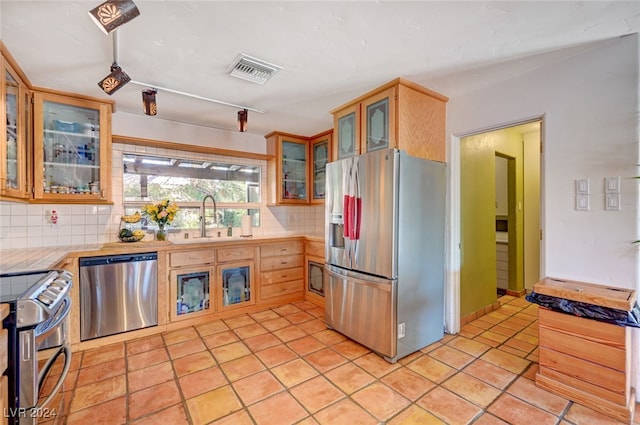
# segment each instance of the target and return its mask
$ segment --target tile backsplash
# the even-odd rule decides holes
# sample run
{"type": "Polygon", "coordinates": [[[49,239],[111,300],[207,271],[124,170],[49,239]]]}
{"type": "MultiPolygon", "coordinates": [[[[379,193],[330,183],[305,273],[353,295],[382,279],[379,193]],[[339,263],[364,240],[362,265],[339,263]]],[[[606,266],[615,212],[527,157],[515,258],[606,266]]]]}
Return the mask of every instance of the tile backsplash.
{"type": "MultiPolygon", "coordinates": [[[[30,204],[6,201],[0,201],[0,249],[38,248],[42,247],[68,245],[98,244],[117,241],[117,234],[123,209],[122,202],[122,152],[131,152],[213,160],[224,160],[230,158],[217,155],[207,155],[156,148],[126,145],[114,143],[112,149],[112,191],[113,205],[38,204],[30,204]],[[57,223],[53,224],[51,220],[52,211],[56,211],[57,223]]],[[[261,226],[253,229],[253,235],[279,235],[284,233],[321,235],[324,231],[324,206],[286,206],[268,207],[265,202],[266,184],[266,161],[237,158],[231,158],[236,162],[261,165],[263,202],[261,206],[261,226]]],[[[170,232],[169,239],[184,238],[184,232],[170,232]]],[[[233,235],[239,234],[240,229],[236,228],[233,235]]],[[[195,235],[198,231],[190,231],[195,235]]],[[[146,239],[153,238],[149,234],[146,239]]]]}

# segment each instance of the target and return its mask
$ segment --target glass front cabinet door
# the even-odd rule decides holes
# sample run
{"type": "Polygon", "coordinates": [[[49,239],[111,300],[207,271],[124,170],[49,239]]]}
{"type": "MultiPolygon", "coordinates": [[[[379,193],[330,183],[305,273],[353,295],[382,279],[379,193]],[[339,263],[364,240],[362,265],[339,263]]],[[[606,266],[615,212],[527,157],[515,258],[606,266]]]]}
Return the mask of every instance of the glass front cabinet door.
{"type": "Polygon", "coordinates": [[[311,186],[311,203],[324,203],[325,195],[326,173],[326,164],[330,161],[331,147],[332,131],[329,131],[317,136],[312,139],[310,147],[311,155],[311,176],[310,180],[311,186]]]}
{"type": "Polygon", "coordinates": [[[362,101],[362,130],[364,133],[362,143],[362,153],[367,152],[396,147],[394,136],[395,126],[395,114],[393,110],[394,106],[395,88],[392,87],[368,98],[362,101]]]}
{"type": "Polygon", "coordinates": [[[180,320],[197,316],[207,314],[213,311],[210,302],[210,296],[212,284],[213,268],[202,267],[200,268],[188,268],[177,270],[172,270],[170,273],[171,297],[172,303],[170,304],[172,320],[180,320]]]}
{"type": "Polygon", "coordinates": [[[352,157],[361,153],[360,146],[360,105],[356,104],[344,108],[338,111],[334,112],[334,117],[335,139],[332,158],[336,160],[352,157]]]}
{"type": "Polygon", "coordinates": [[[222,311],[244,306],[255,304],[255,294],[253,293],[252,282],[253,261],[238,262],[226,263],[217,267],[217,277],[219,281],[218,287],[220,292],[219,300],[218,311],[222,311]]]}
{"type": "Polygon", "coordinates": [[[324,297],[324,267],[323,263],[317,261],[307,260],[307,280],[308,284],[307,291],[311,293],[319,296],[324,297]]]}
{"type": "Polygon", "coordinates": [[[282,155],[281,159],[282,163],[281,174],[282,179],[281,188],[283,200],[290,201],[298,201],[306,203],[308,198],[307,157],[307,143],[292,139],[282,141],[281,150],[282,155]]]}
{"type": "Polygon", "coordinates": [[[267,147],[267,154],[272,157],[267,162],[267,204],[275,205],[309,204],[309,174],[308,167],[309,159],[308,138],[298,137],[289,134],[276,132],[266,135],[267,147]]]}
{"type": "Polygon", "coordinates": [[[0,125],[5,130],[0,132],[6,135],[4,143],[0,144],[0,156],[2,160],[0,164],[0,195],[13,198],[29,198],[28,183],[28,177],[27,144],[29,140],[28,128],[30,128],[29,93],[25,85],[7,61],[3,57],[0,66],[0,71],[2,75],[1,96],[4,100],[0,125]]]}
{"type": "Polygon", "coordinates": [[[111,137],[110,133],[111,105],[94,101],[79,99],[54,94],[35,92],[34,97],[34,195],[36,199],[56,200],[74,202],[108,202],[110,197],[110,173],[111,137]]]}

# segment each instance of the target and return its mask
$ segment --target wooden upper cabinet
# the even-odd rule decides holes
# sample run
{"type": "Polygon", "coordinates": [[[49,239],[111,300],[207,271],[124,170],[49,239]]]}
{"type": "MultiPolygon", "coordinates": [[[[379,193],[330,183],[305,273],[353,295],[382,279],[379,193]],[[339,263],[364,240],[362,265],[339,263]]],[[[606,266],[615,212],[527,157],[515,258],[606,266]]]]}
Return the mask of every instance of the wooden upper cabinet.
{"type": "Polygon", "coordinates": [[[309,159],[309,146],[307,138],[279,132],[273,132],[266,135],[267,153],[271,158],[267,162],[267,205],[292,205],[309,203],[308,165],[309,159]]]}
{"type": "Polygon", "coordinates": [[[0,40],[0,133],[4,134],[5,140],[0,143],[0,199],[19,199],[36,203],[50,202],[71,203],[111,203],[111,115],[115,102],[33,86],[0,40]]]}
{"type": "Polygon", "coordinates": [[[31,121],[30,116],[30,93],[25,84],[7,59],[3,56],[0,62],[1,83],[0,88],[0,96],[3,100],[0,107],[0,133],[6,135],[4,140],[0,145],[0,196],[9,198],[26,199],[30,198],[29,187],[30,163],[27,159],[29,151],[31,121]]]}
{"type": "Polygon", "coordinates": [[[406,151],[409,155],[442,162],[446,161],[446,104],[448,98],[409,81],[399,78],[361,96],[354,100],[331,111],[334,116],[334,138],[332,159],[337,160],[372,151],[389,148],[396,148],[406,151]]]}
{"type": "Polygon", "coordinates": [[[34,95],[34,149],[33,153],[34,173],[34,199],[39,200],[63,202],[110,202],[111,184],[111,104],[87,99],[36,91],[34,95]]]}
{"type": "Polygon", "coordinates": [[[360,145],[360,104],[356,103],[347,106],[333,112],[334,116],[334,130],[335,138],[333,146],[332,159],[337,160],[361,154],[360,145]]]}
{"type": "Polygon", "coordinates": [[[279,132],[273,132],[266,135],[267,151],[268,158],[267,163],[267,205],[303,205],[324,203],[325,169],[327,162],[331,161],[332,137],[333,130],[328,130],[311,137],[307,137],[279,132]]]}
{"type": "Polygon", "coordinates": [[[309,201],[313,204],[320,204],[324,203],[325,197],[326,173],[326,165],[331,159],[332,137],[333,131],[329,130],[311,138],[310,143],[310,157],[309,170],[310,174],[309,179],[311,196],[309,201]]]}

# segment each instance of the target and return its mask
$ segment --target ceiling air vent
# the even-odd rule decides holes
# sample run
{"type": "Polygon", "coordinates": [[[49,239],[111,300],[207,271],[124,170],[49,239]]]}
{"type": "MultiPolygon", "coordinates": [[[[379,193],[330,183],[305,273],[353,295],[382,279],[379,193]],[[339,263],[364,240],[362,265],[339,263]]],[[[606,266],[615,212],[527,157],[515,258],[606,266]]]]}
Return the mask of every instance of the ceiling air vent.
{"type": "Polygon", "coordinates": [[[282,67],[248,55],[241,53],[235,60],[233,65],[229,68],[228,73],[232,76],[259,84],[263,84],[279,71],[282,67]]]}

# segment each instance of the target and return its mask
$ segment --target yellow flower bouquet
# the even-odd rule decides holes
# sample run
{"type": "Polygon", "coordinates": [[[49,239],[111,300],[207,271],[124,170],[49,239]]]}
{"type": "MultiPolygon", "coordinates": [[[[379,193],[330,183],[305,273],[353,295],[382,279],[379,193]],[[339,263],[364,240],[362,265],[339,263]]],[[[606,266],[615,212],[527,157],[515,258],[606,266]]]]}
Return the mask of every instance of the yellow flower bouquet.
{"type": "Polygon", "coordinates": [[[165,240],[166,236],[164,232],[164,227],[175,219],[176,214],[179,209],[176,203],[172,202],[168,199],[166,199],[155,204],[148,204],[142,207],[142,214],[147,217],[158,225],[158,232],[156,236],[158,240],[165,240]]]}

